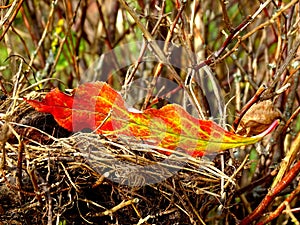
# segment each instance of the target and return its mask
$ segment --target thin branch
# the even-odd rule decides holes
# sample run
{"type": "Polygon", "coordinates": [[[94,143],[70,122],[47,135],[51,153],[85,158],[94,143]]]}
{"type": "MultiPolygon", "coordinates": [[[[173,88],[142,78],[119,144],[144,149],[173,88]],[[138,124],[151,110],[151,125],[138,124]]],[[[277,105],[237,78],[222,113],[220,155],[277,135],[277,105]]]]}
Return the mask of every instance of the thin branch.
{"type": "Polygon", "coordinates": [[[259,99],[262,94],[263,94],[266,89],[266,87],[267,86],[263,85],[260,87],[259,88],[255,94],[242,109],[239,113],[239,114],[238,118],[235,119],[233,123],[233,129],[236,130],[240,122],[240,121],[244,115],[252,105],[256,103],[259,99]]]}
{"type": "Polygon", "coordinates": [[[156,54],[159,61],[165,65],[167,66],[171,73],[170,72],[170,76],[174,78],[177,82],[183,86],[184,86],[182,80],[175,70],[166,57],[164,53],[160,48],[151,34],[141,22],[137,15],[132,8],[129,7],[125,0],[119,0],[122,6],[132,17],[148,42],[148,43],[153,50],[156,54]]]}
{"type": "MultiPolygon", "coordinates": [[[[270,189],[268,193],[255,210],[241,221],[239,225],[244,225],[251,224],[251,223],[262,215],[269,205],[275,198],[278,194],[284,190],[295,178],[299,173],[300,171],[300,161],[298,161],[288,172],[280,181],[274,188],[270,189]]],[[[300,135],[299,132],[296,138],[293,143],[298,150],[299,152],[300,144],[300,135]]]]}
{"type": "Polygon", "coordinates": [[[283,211],[287,206],[289,204],[293,201],[298,194],[299,196],[300,190],[300,185],[298,185],[296,189],[292,191],[290,195],[278,206],[276,210],[269,214],[261,221],[256,224],[258,225],[262,225],[266,224],[270,222],[281,215],[283,211]]]}
{"type": "MultiPolygon", "coordinates": [[[[1,32],[0,41],[1,41],[7,32],[11,25],[18,13],[22,5],[24,0],[20,0],[18,3],[18,4],[15,10],[13,11],[12,16],[11,16],[9,21],[6,23],[6,21],[7,18],[4,18],[1,22],[0,27],[2,27],[3,25],[4,29],[2,33],[1,32]],[[5,23],[5,27],[2,23],[5,23]]],[[[11,7],[12,10],[14,6],[14,4],[18,1],[14,1],[11,7]]]]}

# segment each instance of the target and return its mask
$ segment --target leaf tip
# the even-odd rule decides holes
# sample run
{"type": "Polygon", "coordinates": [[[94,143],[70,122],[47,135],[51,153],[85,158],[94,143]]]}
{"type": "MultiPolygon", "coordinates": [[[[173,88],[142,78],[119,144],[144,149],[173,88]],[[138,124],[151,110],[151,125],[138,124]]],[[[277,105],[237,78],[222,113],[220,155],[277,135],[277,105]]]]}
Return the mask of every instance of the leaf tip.
{"type": "Polygon", "coordinates": [[[279,125],[280,121],[281,120],[278,119],[274,120],[272,124],[264,131],[256,136],[255,137],[259,138],[263,138],[265,136],[269,134],[274,130],[275,130],[275,128],[279,125]]]}

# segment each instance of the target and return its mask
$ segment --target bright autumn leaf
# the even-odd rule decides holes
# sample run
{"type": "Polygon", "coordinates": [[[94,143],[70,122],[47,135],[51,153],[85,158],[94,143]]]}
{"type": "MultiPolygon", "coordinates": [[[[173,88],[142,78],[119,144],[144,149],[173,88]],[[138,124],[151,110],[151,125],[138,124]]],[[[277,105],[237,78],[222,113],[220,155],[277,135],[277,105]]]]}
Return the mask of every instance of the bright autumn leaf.
{"type": "MultiPolygon", "coordinates": [[[[170,104],[158,109],[147,109],[142,112],[134,112],[127,109],[121,95],[107,84],[103,82],[96,82],[92,83],[86,83],[73,90],[70,96],[57,89],[55,89],[48,93],[42,101],[30,100],[24,99],[38,111],[52,114],[59,125],[70,131],[79,131],[85,128],[93,130],[100,134],[115,136],[122,135],[130,136],[142,140],[146,143],[164,148],[170,150],[182,149],[192,156],[201,156],[208,152],[218,152],[226,149],[233,148],[255,143],[273,130],[278,124],[278,120],[274,121],[272,125],[262,133],[256,136],[250,137],[244,137],[227,131],[212,121],[208,120],[200,120],[192,116],[180,106],[176,104],[170,104]]],[[[171,154],[164,151],[165,154],[171,154]]]]}

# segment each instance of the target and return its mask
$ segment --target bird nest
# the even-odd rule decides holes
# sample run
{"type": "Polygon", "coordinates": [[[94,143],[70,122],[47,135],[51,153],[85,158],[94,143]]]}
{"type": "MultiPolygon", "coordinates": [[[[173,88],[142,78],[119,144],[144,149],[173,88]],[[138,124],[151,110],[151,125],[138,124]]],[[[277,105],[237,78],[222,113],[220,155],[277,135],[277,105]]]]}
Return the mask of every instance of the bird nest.
{"type": "Polygon", "coordinates": [[[2,118],[1,133],[1,145],[2,149],[0,183],[0,219],[3,223],[24,224],[169,224],[198,224],[223,220],[234,221],[236,216],[228,217],[231,213],[236,186],[235,181],[240,175],[240,164],[232,159],[226,152],[223,157],[224,163],[220,163],[220,156],[210,155],[200,158],[192,158],[179,149],[169,156],[159,153],[157,146],[151,146],[131,137],[107,137],[88,131],[71,133],[58,126],[51,115],[37,112],[21,101],[7,99],[1,103],[2,118]]]}

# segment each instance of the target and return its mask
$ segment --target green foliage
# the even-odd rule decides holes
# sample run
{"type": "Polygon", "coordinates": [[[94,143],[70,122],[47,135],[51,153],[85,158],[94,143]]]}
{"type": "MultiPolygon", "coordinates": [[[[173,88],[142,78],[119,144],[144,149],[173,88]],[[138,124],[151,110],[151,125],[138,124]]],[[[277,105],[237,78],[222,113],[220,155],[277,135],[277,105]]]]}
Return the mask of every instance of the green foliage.
{"type": "Polygon", "coordinates": [[[250,173],[249,171],[251,178],[255,172],[256,168],[257,168],[258,158],[258,154],[255,148],[252,148],[250,152],[249,159],[249,161],[251,162],[250,169],[250,173]]]}
{"type": "Polygon", "coordinates": [[[61,220],[60,222],[59,220],[59,225],[67,225],[67,220],[61,220]]]}
{"type": "Polygon", "coordinates": [[[166,13],[170,13],[170,12],[174,11],[174,7],[175,7],[172,0],[166,0],[166,6],[165,11],[166,13]]]}
{"type": "Polygon", "coordinates": [[[298,115],[295,121],[296,121],[295,125],[296,123],[295,129],[295,133],[296,133],[300,132],[300,115],[298,115]]]}

